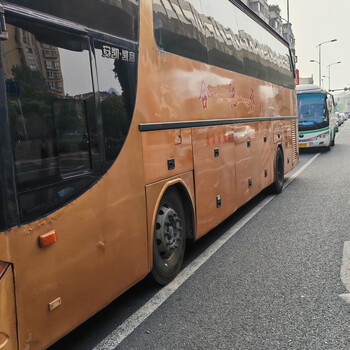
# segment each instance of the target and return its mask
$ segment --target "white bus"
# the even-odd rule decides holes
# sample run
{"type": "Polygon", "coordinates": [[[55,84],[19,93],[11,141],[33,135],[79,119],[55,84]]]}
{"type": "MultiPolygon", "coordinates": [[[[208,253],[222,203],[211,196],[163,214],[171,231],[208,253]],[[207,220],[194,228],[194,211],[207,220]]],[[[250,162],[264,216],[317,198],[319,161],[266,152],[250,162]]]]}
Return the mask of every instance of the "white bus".
{"type": "Polygon", "coordinates": [[[315,147],[320,148],[325,148],[328,152],[335,143],[336,124],[334,99],[332,95],[318,86],[314,85],[300,85],[296,87],[297,95],[298,111],[299,148],[311,148],[315,147]]]}

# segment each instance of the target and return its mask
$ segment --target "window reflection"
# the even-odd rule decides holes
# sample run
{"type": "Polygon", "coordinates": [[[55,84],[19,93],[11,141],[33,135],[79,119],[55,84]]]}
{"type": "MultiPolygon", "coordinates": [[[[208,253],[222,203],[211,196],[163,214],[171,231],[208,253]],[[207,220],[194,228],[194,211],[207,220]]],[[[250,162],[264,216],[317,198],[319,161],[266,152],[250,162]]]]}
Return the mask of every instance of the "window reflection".
{"type": "Polygon", "coordinates": [[[102,117],[107,168],[109,168],[118,155],[125,141],[130,125],[135,104],[136,88],[136,66],[137,68],[135,53],[129,50],[117,47],[112,45],[99,42],[95,42],[95,55],[96,59],[98,76],[101,113],[102,117]]]}
{"type": "Polygon", "coordinates": [[[288,48],[284,44],[228,0],[203,1],[195,6],[196,1],[174,0],[153,0],[155,38],[158,45],[166,51],[194,59],[257,78],[288,87],[293,88],[294,83],[288,48]]]}
{"type": "Polygon", "coordinates": [[[87,43],[77,38],[67,38],[62,34],[49,31],[31,33],[18,26],[8,25],[9,40],[1,44],[1,54],[6,81],[6,85],[13,152],[15,161],[16,180],[22,219],[25,221],[44,214],[75,195],[85,187],[89,181],[85,179],[67,181],[66,179],[89,173],[91,169],[90,143],[88,129],[88,115],[94,109],[89,52],[87,43]]]}
{"type": "Polygon", "coordinates": [[[154,22],[154,32],[157,44],[166,51],[201,61],[207,63],[207,50],[205,46],[205,36],[201,13],[202,12],[199,0],[192,0],[188,1],[180,0],[153,0],[154,22]]]}
{"type": "Polygon", "coordinates": [[[80,174],[91,170],[91,166],[89,148],[89,142],[87,126],[87,121],[85,117],[87,114],[87,106],[85,101],[80,99],[59,99],[54,101],[53,106],[57,144],[59,157],[60,176],[64,177],[76,174],[80,174]]]}
{"type": "Polygon", "coordinates": [[[58,17],[82,24],[90,28],[113,34],[117,36],[136,41],[138,40],[139,23],[139,0],[58,0],[9,0],[8,2],[31,8],[31,9],[44,12],[52,15],[58,17]]]}

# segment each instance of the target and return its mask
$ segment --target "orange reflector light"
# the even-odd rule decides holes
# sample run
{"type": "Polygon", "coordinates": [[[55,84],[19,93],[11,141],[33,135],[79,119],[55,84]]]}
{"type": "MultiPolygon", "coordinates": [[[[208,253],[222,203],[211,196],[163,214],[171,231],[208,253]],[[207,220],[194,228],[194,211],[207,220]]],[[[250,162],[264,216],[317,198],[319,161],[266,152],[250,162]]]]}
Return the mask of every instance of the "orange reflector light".
{"type": "Polygon", "coordinates": [[[39,236],[39,246],[41,247],[45,247],[50,245],[56,242],[57,240],[57,234],[56,230],[53,230],[45,234],[39,236]]]}
{"type": "Polygon", "coordinates": [[[2,278],[6,271],[9,265],[9,264],[4,262],[0,262],[0,279],[2,278]]]}

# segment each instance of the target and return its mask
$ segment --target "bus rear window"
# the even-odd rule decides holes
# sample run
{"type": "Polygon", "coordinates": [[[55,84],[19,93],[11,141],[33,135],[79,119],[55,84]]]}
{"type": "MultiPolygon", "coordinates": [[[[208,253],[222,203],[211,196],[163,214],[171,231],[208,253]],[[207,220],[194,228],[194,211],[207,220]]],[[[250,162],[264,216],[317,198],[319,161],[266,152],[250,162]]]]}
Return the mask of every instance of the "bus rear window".
{"type": "Polygon", "coordinates": [[[35,10],[78,23],[88,27],[127,39],[137,41],[138,37],[139,9],[139,0],[58,0],[11,0],[6,2],[23,6],[35,10]]]}

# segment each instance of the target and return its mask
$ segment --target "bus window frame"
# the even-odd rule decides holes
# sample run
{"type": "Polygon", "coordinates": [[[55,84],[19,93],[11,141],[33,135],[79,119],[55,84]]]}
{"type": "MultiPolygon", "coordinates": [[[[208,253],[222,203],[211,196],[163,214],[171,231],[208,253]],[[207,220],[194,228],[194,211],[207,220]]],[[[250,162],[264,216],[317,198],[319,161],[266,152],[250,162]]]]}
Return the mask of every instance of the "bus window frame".
{"type": "MultiPolygon", "coordinates": [[[[0,199],[5,205],[6,216],[3,228],[0,221],[0,232],[14,226],[29,223],[51,214],[55,211],[63,207],[80,196],[92,187],[108,169],[106,166],[106,159],[102,118],[100,107],[98,75],[94,44],[95,41],[110,43],[126,49],[134,51],[136,55],[136,60],[135,64],[138,65],[139,46],[139,40],[137,42],[119,37],[112,34],[103,33],[96,30],[84,27],[78,24],[36,11],[26,11],[22,6],[4,3],[5,15],[5,19],[9,18],[12,25],[18,26],[35,34],[35,28],[48,28],[53,32],[61,32],[67,35],[75,36],[79,39],[85,41],[88,46],[89,57],[90,61],[91,85],[94,98],[94,108],[93,113],[88,113],[86,117],[90,146],[89,150],[91,162],[91,170],[88,172],[74,173],[61,177],[60,183],[75,181],[78,179],[91,178],[89,184],[84,186],[78,193],[68,200],[57,205],[49,209],[43,214],[37,217],[26,220],[21,219],[21,213],[19,205],[20,201],[17,189],[14,158],[11,143],[11,137],[8,132],[10,129],[8,115],[5,81],[5,76],[0,76],[0,109],[6,117],[7,123],[0,129],[0,135],[6,144],[4,147],[0,144],[0,161],[3,154],[6,156],[6,164],[3,168],[0,164],[0,199]],[[91,155],[94,148],[99,153],[95,156],[91,155]],[[5,151],[6,148],[11,152],[5,151]]],[[[135,93],[136,93],[138,80],[136,79],[135,93]]],[[[34,188],[30,190],[35,192],[39,188],[34,188]]],[[[138,75],[138,66],[136,67],[136,75],[138,75]]],[[[130,131],[130,124],[127,136],[130,131]]],[[[3,124],[1,119],[0,126],[3,124]]],[[[47,186],[53,186],[53,184],[47,186]]]]}
{"type": "Polygon", "coordinates": [[[61,28],[65,27],[70,31],[74,26],[77,31],[81,31],[81,33],[86,33],[87,30],[98,33],[102,34],[102,37],[109,36],[120,38],[122,40],[138,43],[140,40],[140,20],[141,8],[140,1],[142,0],[138,0],[137,11],[137,31],[135,31],[136,36],[137,40],[136,41],[130,38],[123,37],[116,34],[101,29],[95,28],[85,24],[78,24],[80,23],[73,20],[66,19],[62,17],[57,17],[49,13],[45,13],[37,9],[33,9],[25,6],[7,2],[2,5],[6,12],[16,11],[17,14],[22,14],[26,17],[28,14],[28,8],[32,14],[33,20],[38,19],[42,22],[45,18],[49,19],[49,23],[53,23],[52,20],[61,28]]]}
{"type": "MultiPolygon", "coordinates": [[[[136,60],[134,64],[136,65],[136,76],[138,76],[138,70],[139,44],[136,42],[111,35],[107,35],[88,29],[90,39],[91,53],[93,57],[94,64],[95,86],[95,90],[96,106],[97,110],[96,114],[98,118],[100,128],[99,132],[99,136],[101,160],[101,170],[100,175],[103,176],[110,168],[107,163],[107,160],[105,144],[105,135],[103,127],[103,120],[100,97],[100,89],[98,65],[96,57],[96,43],[108,45],[135,52],[136,60]]],[[[111,164],[113,164],[116,160],[122,150],[130,132],[132,122],[134,115],[136,103],[138,82],[138,78],[136,78],[134,109],[131,115],[131,121],[129,125],[128,131],[126,135],[125,140],[118,154],[111,164]]]]}
{"type": "Polygon", "coordinates": [[[76,23],[61,19],[53,16],[38,12],[34,10],[28,11],[24,8],[18,5],[13,5],[6,3],[3,5],[5,12],[5,19],[11,17],[30,22],[33,24],[36,24],[44,26],[49,26],[53,29],[64,31],[69,33],[78,35],[87,36],[88,32],[84,27],[76,23]]]}
{"type": "Polygon", "coordinates": [[[0,222],[0,232],[5,231],[11,227],[19,224],[19,215],[15,177],[14,161],[11,143],[9,120],[7,104],[5,80],[4,73],[2,69],[2,62],[0,62],[0,115],[2,116],[0,119],[0,198],[2,210],[2,215],[0,218],[4,223],[0,222]]]}
{"type": "MultiPolygon", "coordinates": [[[[11,141],[10,128],[7,104],[5,81],[4,75],[0,76],[0,113],[2,109],[6,120],[5,125],[1,128],[0,135],[8,139],[4,148],[1,144],[0,157],[6,155],[6,164],[5,177],[1,177],[1,185],[4,198],[0,198],[3,202],[8,202],[8,209],[4,208],[7,213],[8,218],[5,226],[0,228],[0,232],[16,225],[29,223],[51,214],[66,205],[80,196],[93,186],[99,179],[104,168],[105,160],[101,151],[101,141],[100,137],[102,125],[100,121],[101,117],[98,112],[98,106],[97,102],[98,90],[96,64],[90,37],[87,30],[70,22],[57,20],[57,18],[47,15],[42,15],[34,11],[29,13],[25,11],[25,14],[20,6],[18,12],[16,6],[11,6],[10,9],[5,4],[5,19],[9,18],[12,25],[18,26],[35,34],[35,28],[46,28],[53,32],[60,32],[67,35],[71,35],[86,43],[88,47],[91,81],[91,87],[93,95],[93,112],[86,115],[87,130],[89,137],[89,148],[91,163],[91,170],[87,172],[76,173],[66,176],[61,176],[60,182],[50,184],[42,187],[55,186],[79,179],[85,180],[90,179],[89,184],[82,187],[73,197],[50,208],[41,215],[27,219],[21,218],[20,201],[20,193],[17,189],[17,185],[15,171],[15,163],[11,141]],[[95,156],[92,155],[93,144],[99,153],[95,156]],[[6,148],[11,150],[5,152],[6,148]],[[90,119],[91,114],[94,120],[90,119]],[[28,22],[28,28],[25,27],[28,22]],[[72,24],[71,28],[68,24],[72,24]]],[[[40,186],[21,193],[34,192],[40,190],[40,186]]],[[[4,123],[1,118],[0,125],[4,123]]]]}

